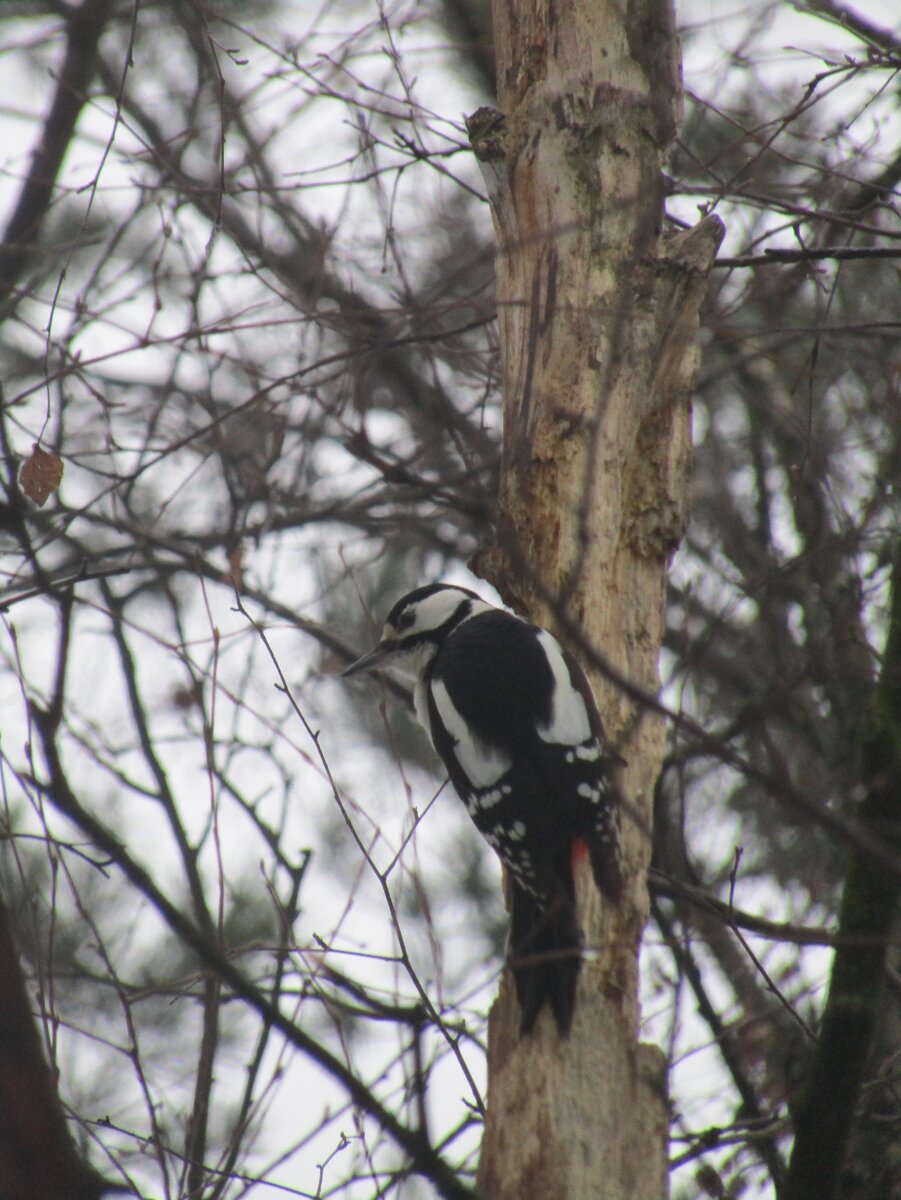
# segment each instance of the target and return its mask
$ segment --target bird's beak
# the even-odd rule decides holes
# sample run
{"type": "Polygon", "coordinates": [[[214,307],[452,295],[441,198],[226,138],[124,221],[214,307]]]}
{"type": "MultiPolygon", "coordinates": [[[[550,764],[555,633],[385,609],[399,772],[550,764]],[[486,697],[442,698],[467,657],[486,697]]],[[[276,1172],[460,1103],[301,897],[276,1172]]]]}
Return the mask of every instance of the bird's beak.
{"type": "Polygon", "coordinates": [[[371,670],[384,661],[395,647],[393,643],[382,641],[375,648],[350,664],[342,673],[343,677],[371,670]]]}

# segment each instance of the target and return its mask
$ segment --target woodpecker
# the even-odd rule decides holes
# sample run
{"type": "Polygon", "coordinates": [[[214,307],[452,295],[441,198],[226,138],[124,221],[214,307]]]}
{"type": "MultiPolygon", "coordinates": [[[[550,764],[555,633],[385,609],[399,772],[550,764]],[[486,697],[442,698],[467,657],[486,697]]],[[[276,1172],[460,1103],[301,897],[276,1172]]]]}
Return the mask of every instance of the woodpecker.
{"type": "Polygon", "coordinates": [[[345,676],[379,667],[396,667],[415,677],[415,711],[477,828],[497,854],[509,874],[511,915],[509,955],[521,1016],[521,1035],[531,1032],[544,1005],[549,1004],[561,1037],[568,1035],[573,1019],[582,943],[575,902],[575,864],[587,854],[597,887],[611,902],[619,900],[622,890],[620,810],[599,714],[586,675],[550,632],[489,604],[467,588],[438,583],[416,589],[398,600],[388,615],[379,644],[343,671],[345,676]]]}

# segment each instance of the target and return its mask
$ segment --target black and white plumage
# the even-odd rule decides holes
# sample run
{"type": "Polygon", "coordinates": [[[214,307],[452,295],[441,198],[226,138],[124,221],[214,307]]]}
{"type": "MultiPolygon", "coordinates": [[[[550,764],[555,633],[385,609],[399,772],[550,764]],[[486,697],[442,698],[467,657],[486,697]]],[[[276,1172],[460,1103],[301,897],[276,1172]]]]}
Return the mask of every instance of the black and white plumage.
{"type": "Polygon", "coordinates": [[[397,602],[389,613],[379,645],[345,670],[346,675],[380,666],[395,666],[415,676],[415,709],[472,819],[509,872],[511,891],[511,964],[520,1005],[522,1033],[531,1031],[544,1004],[549,1003],[561,1035],[568,1034],[573,1018],[582,940],[576,912],[574,874],[576,860],[587,851],[596,884],[610,900],[618,901],[622,890],[620,813],[599,715],[585,674],[550,633],[486,602],[469,589],[435,583],[412,591],[397,602]]]}

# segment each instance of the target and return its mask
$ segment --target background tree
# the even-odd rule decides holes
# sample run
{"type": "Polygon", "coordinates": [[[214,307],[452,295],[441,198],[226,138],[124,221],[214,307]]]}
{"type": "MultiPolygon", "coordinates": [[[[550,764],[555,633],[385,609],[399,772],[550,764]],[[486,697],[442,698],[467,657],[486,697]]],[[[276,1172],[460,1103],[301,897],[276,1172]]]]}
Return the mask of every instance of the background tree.
{"type": "MultiPolygon", "coordinates": [[[[461,1194],[473,1177],[481,1136],[485,1014],[500,975],[503,910],[494,866],[440,781],[396,694],[379,704],[334,682],[333,671],[369,639],[392,599],[419,580],[454,575],[491,533],[500,473],[500,399],[490,230],[484,191],[459,114],[494,101],[484,5],[349,3],[313,13],[307,6],[34,3],[3,6],[4,100],[2,308],[3,436],[2,884],[52,1066],[81,1149],[103,1176],[145,1195],[461,1194]],[[61,489],[37,507],[18,482],[35,443],[65,463],[61,489]]],[[[897,37],[892,9],[861,14],[820,3],[799,10],[761,3],[721,24],[689,5],[680,10],[688,105],[666,186],[668,231],[715,211],[728,227],[703,317],[703,364],[695,398],[692,519],[668,584],[663,700],[675,716],[655,796],[653,925],[644,945],[643,1036],[665,1047],[674,1106],[673,1192],[769,1196],[787,1177],[794,1103],[803,1099],[825,995],[840,890],[850,857],[893,878],[894,847],[858,821],[860,716],[871,708],[886,634],[887,577],[898,529],[897,37]]],[[[890,962],[850,1141],[844,1195],[898,1195],[898,983],[890,962]]]]}

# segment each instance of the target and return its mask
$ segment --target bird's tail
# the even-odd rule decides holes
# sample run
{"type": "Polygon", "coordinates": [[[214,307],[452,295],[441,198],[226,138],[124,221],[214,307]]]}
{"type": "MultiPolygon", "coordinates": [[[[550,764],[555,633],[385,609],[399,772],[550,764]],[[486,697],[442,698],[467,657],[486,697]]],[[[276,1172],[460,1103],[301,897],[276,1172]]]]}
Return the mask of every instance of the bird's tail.
{"type": "Polygon", "coordinates": [[[568,1036],[575,1010],[576,988],[581,962],[582,936],[578,925],[574,895],[562,883],[547,903],[539,901],[512,881],[510,941],[511,966],[521,1013],[520,1035],[531,1032],[544,1005],[549,1004],[561,1036],[568,1036]]]}

